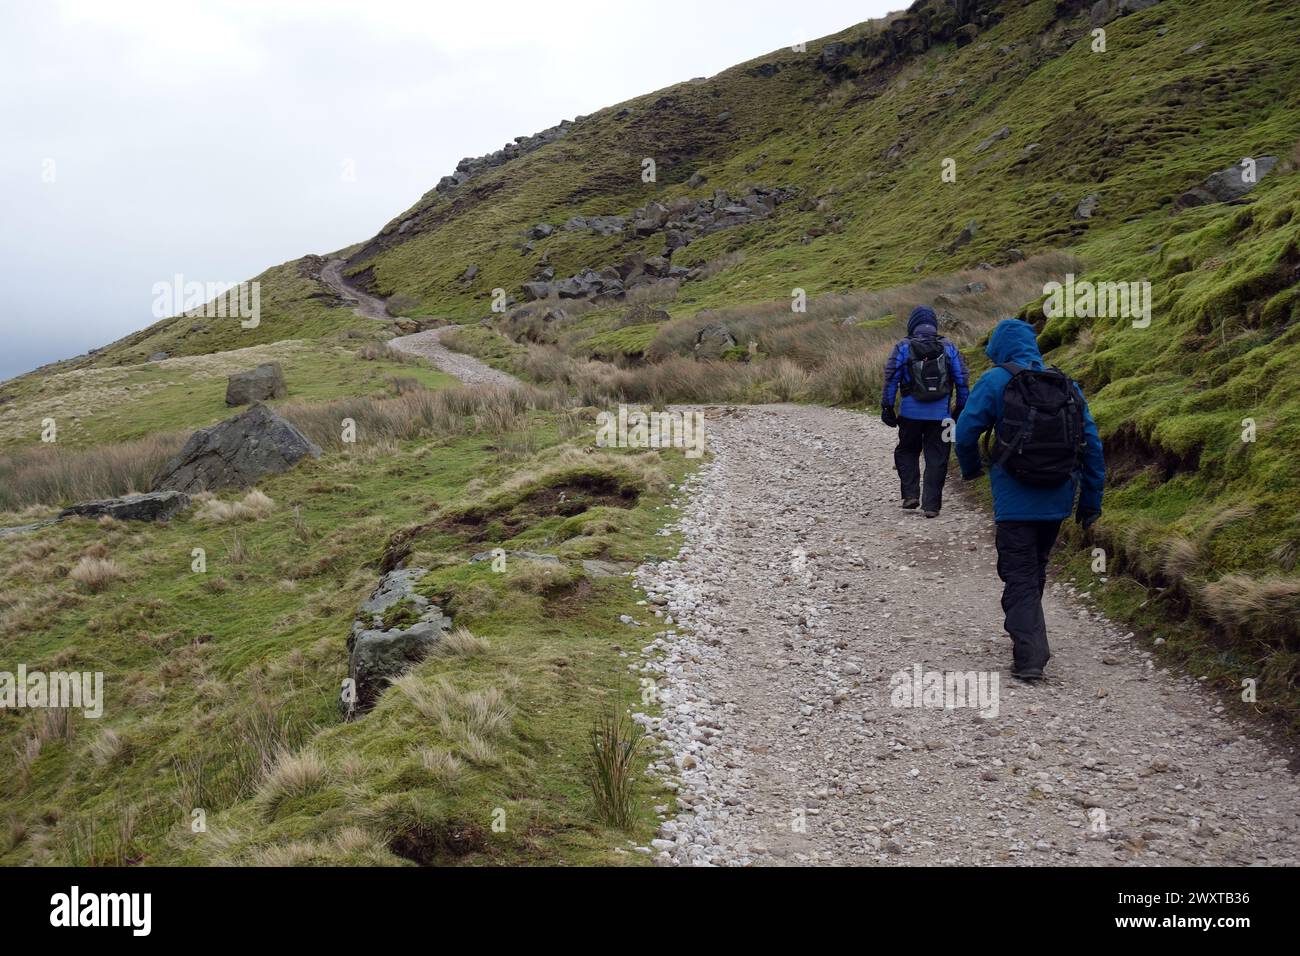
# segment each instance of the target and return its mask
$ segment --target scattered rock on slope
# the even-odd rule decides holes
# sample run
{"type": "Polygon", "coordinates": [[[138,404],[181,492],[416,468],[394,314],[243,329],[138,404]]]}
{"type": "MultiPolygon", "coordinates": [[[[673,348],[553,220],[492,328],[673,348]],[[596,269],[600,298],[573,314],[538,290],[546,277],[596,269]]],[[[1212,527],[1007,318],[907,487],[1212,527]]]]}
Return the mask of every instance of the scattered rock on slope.
{"type": "Polygon", "coordinates": [[[347,643],[349,654],[349,679],[340,696],[340,710],[346,720],[371,709],[388,684],[425,658],[451,629],[451,620],[436,606],[415,591],[415,586],[429,572],[421,567],[388,572],[369,598],[361,604],[347,643]]]}
{"type": "Polygon", "coordinates": [[[976,155],[985,151],[997,142],[1006,138],[1010,135],[1010,127],[1004,126],[983,140],[974,147],[973,151],[976,155]]]}
{"type": "Polygon", "coordinates": [[[287,388],[281,366],[277,363],[264,363],[251,370],[229,375],[225,402],[227,406],[234,407],[287,396],[287,388]]]}
{"type": "Polygon", "coordinates": [[[1247,173],[1251,166],[1244,158],[1241,163],[1215,173],[1210,176],[1200,184],[1184,193],[1174,202],[1176,210],[1214,203],[1231,201],[1240,198],[1253,189],[1257,183],[1273,169],[1277,161],[1276,157],[1264,156],[1254,160],[1253,175],[1248,177],[1247,173]]]}
{"type": "Polygon", "coordinates": [[[191,501],[190,496],[179,491],[165,491],[124,496],[117,498],[84,502],[72,505],[60,512],[59,519],[75,516],[90,517],[106,516],[125,521],[166,521],[189,506],[191,501]]]}
{"type": "Polygon", "coordinates": [[[725,326],[719,323],[709,323],[700,329],[697,334],[694,352],[696,359],[719,359],[728,350],[737,346],[737,341],[725,326]]]}
{"type": "Polygon", "coordinates": [[[179,453],[162,468],[151,485],[154,491],[174,490],[190,493],[232,486],[245,487],[255,484],[263,475],[284,473],[305,457],[319,458],[321,450],[289,422],[259,402],[233,418],[195,432],[179,453]]]}

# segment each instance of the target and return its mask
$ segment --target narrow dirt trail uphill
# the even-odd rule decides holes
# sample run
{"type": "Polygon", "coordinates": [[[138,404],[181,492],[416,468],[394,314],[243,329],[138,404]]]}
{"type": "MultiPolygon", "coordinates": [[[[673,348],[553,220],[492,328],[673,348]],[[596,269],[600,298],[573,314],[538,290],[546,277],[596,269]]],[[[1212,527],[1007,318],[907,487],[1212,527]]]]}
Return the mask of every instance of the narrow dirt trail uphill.
{"type": "MultiPolygon", "coordinates": [[[[509,374],[495,370],[476,358],[448,350],[439,340],[448,329],[442,328],[392,339],[388,343],[390,347],[429,360],[442,371],[452,375],[466,385],[516,385],[519,381],[509,374]]],[[[355,313],[364,317],[382,321],[390,319],[384,301],[349,284],[342,273],[343,259],[332,259],[321,269],[321,281],[341,298],[353,305],[355,313]]]]}
{"type": "Polygon", "coordinates": [[[343,259],[332,259],[321,270],[320,277],[322,282],[342,299],[352,304],[356,313],[368,318],[383,321],[392,318],[387,313],[384,301],[361,290],[348,283],[342,273],[343,259]]]}
{"type": "Polygon", "coordinates": [[[664,673],[664,718],[648,719],[675,754],[658,769],[680,778],[682,814],[666,823],[652,849],[661,863],[780,864],[1296,864],[1300,857],[1300,792],[1283,759],[1219,714],[1223,709],[1192,680],[1161,672],[1126,634],[1072,601],[1062,586],[1050,585],[1045,607],[1054,655],[1045,684],[1022,686],[1007,675],[1011,647],[1002,627],[990,518],[958,498],[951,484],[943,514],[933,521],[899,509],[891,456],[895,433],[863,415],[816,407],[769,406],[709,411],[708,442],[716,457],[686,485],[685,548],[677,560],[643,567],[637,575],[672,627],[647,650],[646,674],[664,673]],[[997,715],[984,718],[978,708],[902,707],[891,704],[891,677],[920,671],[1000,673],[997,715]]]}

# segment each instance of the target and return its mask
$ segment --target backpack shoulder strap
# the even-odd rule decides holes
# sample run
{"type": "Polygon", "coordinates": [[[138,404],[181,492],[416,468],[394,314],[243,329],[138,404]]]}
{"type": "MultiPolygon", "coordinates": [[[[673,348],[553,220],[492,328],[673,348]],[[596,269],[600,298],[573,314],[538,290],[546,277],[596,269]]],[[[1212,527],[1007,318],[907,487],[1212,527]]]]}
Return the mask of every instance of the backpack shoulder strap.
{"type": "Polygon", "coordinates": [[[1004,363],[999,363],[998,367],[1008,372],[1013,377],[1025,369],[1025,367],[1013,362],[1008,362],[1004,363]]]}

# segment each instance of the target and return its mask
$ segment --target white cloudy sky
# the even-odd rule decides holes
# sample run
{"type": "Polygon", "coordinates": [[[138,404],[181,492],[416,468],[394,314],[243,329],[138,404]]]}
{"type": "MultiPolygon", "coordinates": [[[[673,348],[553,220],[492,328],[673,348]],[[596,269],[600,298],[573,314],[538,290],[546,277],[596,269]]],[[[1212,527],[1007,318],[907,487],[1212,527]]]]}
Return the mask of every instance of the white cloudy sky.
{"type": "Polygon", "coordinates": [[[485,0],[457,3],[362,0],[2,0],[0,15],[0,380],[52,360],[78,354],[151,323],[152,285],[179,273],[194,281],[236,281],[308,252],[329,252],[369,236],[450,172],[461,157],[492,151],[514,137],[695,76],[708,75],[779,47],[823,36],[904,5],[906,0],[642,0],[485,0]],[[355,180],[341,174],[350,161],[355,180]]]}

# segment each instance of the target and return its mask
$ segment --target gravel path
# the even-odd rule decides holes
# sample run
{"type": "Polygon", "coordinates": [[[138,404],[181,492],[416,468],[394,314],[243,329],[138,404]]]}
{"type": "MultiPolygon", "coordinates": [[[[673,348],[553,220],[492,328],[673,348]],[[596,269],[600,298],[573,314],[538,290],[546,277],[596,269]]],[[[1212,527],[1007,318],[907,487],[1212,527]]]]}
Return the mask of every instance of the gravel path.
{"type": "Polygon", "coordinates": [[[518,385],[518,378],[492,368],[476,358],[449,350],[439,342],[442,334],[449,331],[449,327],[432,330],[390,340],[389,345],[394,348],[427,359],[444,372],[452,375],[467,385],[518,385]]]}
{"type": "MultiPolygon", "coordinates": [[[[441,370],[453,376],[466,385],[511,385],[519,383],[515,377],[492,368],[476,358],[452,351],[441,345],[440,339],[449,327],[391,339],[388,343],[390,347],[427,359],[441,370]]],[[[361,290],[348,283],[342,273],[343,259],[332,259],[321,270],[321,281],[344,300],[352,304],[358,315],[377,320],[387,320],[391,318],[387,313],[384,301],[361,290]]]]}
{"type": "Polygon", "coordinates": [[[676,559],[637,571],[664,628],[634,670],[659,679],[665,717],[646,720],[673,753],[655,767],[680,785],[681,814],[667,821],[649,851],[663,864],[1250,864],[1295,865],[1300,859],[1300,791],[1283,758],[1222,714],[1223,707],[1193,679],[1168,674],[1127,634],[1086,609],[1063,585],[1052,584],[1044,602],[1054,654],[1047,683],[1026,688],[1009,678],[1010,644],[1002,629],[991,520],[950,488],[943,515],[933,521],[899,510],[891,456],[895,433],[863,415],[816,407],[709,408],[708,442],[716,457],[686,484],[685,549],[676,559]],[[974,708],[892,707],[891,676],[918,666],[925,671],[1000,672],[997,716],[984,717],[974,708]]]}

